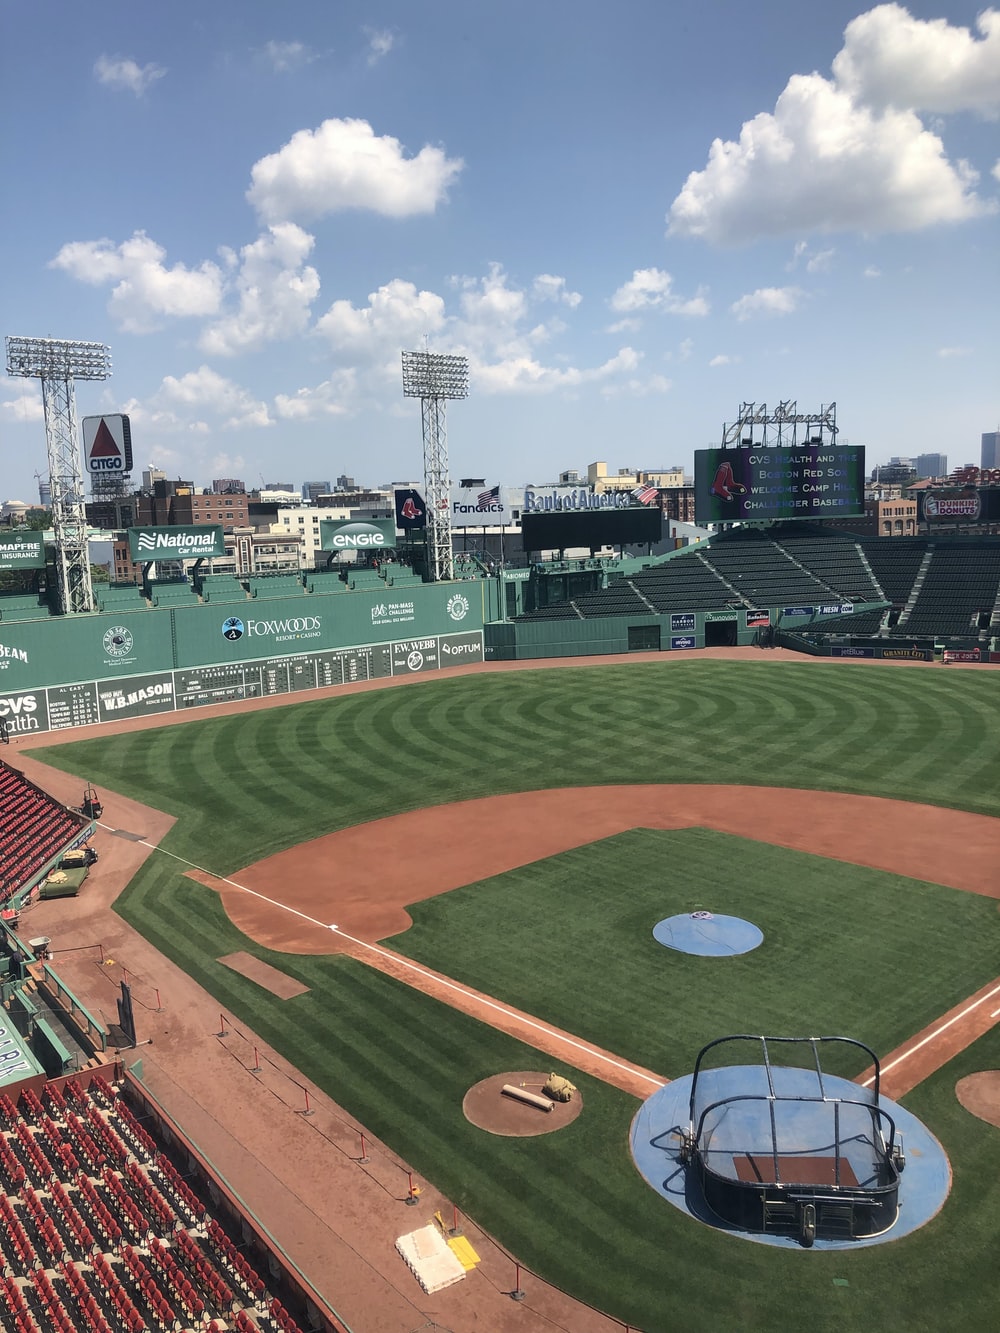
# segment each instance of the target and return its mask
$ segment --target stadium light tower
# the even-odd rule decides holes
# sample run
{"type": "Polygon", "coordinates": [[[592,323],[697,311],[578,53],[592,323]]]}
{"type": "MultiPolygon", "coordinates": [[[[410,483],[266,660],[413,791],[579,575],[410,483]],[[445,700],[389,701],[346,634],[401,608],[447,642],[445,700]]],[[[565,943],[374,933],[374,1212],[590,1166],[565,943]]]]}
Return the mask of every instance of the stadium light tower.
{"type": "Polygon", "coordinates": [[[426,351],[402,351],[403,394],[421,399],[425,487],[426,495],[429,562],[431,581],[450,580],[454,575],[450,499],[450,481],[446,426],[446,402],[450,399],[465,399],[469,394],[468,362],[465,357],[430,353],[426,351]]]}
{"type": "Polygon", "coordinates": [[[74,387],[75,379],[102,381],[111,375],[110,349],[102,343],[7,336],[7,374],[40,379],[42,390],[61,609],[66,613],[94,611],[94,599],[87,542],[87,528],[74,387]]]}

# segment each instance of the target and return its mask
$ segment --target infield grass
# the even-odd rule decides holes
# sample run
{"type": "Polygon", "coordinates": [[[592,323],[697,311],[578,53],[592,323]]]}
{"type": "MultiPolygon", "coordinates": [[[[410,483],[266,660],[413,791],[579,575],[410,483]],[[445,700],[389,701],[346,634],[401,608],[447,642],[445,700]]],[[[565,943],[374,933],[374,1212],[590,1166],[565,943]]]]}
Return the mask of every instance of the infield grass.
{"type": "MultiPolygon", "coordinates": [[[[127,919],[201,982],[233,1016],[249,1025],[540,1275],[648,1333],[878,1329],[894,1333],[993,1328],[996,1253],[1000,1245],[1000,1132],[964,1113],[951,1094],[956,1071],[1000,1065],[1000,1042],[993,1032],[905,1099],[950,1151],[956,1186],[941,1216],[904,1241],[851,1252],[805,1254],[755,1245],[695,1224],[668,1206],[640,1179],[628,1156],[628,1129],[637,1101],[577,1072],[585,1113],[562,1133],[515,1140],[485,1134],[463,1120],[460,1100],[470,1084],[497,1071],[545,1064],[536,1052],[349,959],[274,954],[247,940],[229,923],[215,894],[181,875],[170,858],[153,855],[117,905],[127,919]],[[283,1002],[216,961],[243,948],[309,985],[308,994],[283,1002]]],[[[123,791],[179,817],[165,848],[222,875],[334,828],[438,802],[541,787],[667,781],[765,784],[867,793],[1000,814],[1000,676],[871,667],[691,661],[462,677],[50,748],[41,757],[100,786],[123,791]]],[[[565,979],[567,1028],[588,1010],[610,1050],[643,1049],[655,1069],[666,1050],[681,1067],[697,1038],[693,1015],[743,1016],[738,1005],[718,1011],[717,967],[747,968],[743,996],[760,1019],[781,1013],[811,1030],[814,1011],[901,1039],[978,985],[988,961],[992,903],[877,874],[784,852],[827,895],[825,913],[806,895],[754,899],[732,873],[732,859],[697,901],[758,920],[787,970],[785,987],[768,991],[754,959],[671,960],[686,971],[683,996],[659,991],[667,951],[641,937],[670,908],[632,910],[619,887],[612,900],[615,931],[635,928],[634,985],[646,974],[645,952],[658,950],[641,1020],[654,1025],[640,1040],[632,1003],[601,1003],[603,960],[574,964],[558,933],[548,955],[565,979]],[[846,988],[841,930],[847,927],[870,952],[867,972],[846,988]],[[900,896],[907,911],[878,920],[883,893],[900,896]],[[939,923],[932,940],[906,918],[928,914],[939,923]],[[657,1036],[658,1019],[679,1029],[657,1036]]],[[[650,879],[645,835],[626,835],[611,888],[650,879]]],[[[443,947],[471,969],[500,966],[455,935],[443,947]]],[[[503,922],[503,948],[514,954],[535,947],[510,915],[503,922]]],[[[693,834],[690,864],[703,875],[705,848],[693,834]]],[[[743,861],[757,846],[729,838],[743,861]]],[[[583,860],[608,852],[603,845],[578,850],[583,860]]],[[[530,996],[524,975],[505,982],[530,996]]]]}

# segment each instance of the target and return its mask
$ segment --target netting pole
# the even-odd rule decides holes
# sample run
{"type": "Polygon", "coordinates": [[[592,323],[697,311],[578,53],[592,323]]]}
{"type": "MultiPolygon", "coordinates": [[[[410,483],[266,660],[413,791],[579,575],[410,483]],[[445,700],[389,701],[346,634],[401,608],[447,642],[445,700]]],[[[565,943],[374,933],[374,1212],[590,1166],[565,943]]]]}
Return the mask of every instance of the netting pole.
{"type": "Polygon", "coordinates": [[[512,1299],[519,1302],[525,1300],[525,1293],[521,1286],[520,1278],[521,1276],[521,1267],[519,1262],[515,1261],[515,1284],[514,1289],[509,1293],[512,1299]]]}

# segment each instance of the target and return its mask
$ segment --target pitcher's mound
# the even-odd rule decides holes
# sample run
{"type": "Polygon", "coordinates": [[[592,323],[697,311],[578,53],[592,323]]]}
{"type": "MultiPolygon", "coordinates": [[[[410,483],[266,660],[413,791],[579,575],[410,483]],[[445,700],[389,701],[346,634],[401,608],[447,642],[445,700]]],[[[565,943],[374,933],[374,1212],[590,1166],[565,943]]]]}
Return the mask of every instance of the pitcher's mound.
{"type": "Polygon", "coordinates": [[[962,1106],[973,1115],[1000,1128],[1000,1070],[979,1071],[963,1078],[956,1084],[956,1096],[962,1106]]]}
{"type": "Polygon", "coordinates": [[[542,1095],[542,1089],[549,1077],[549,1072],[516,1071],[498,1074],[478,1083],[469,1089],[463,1101],[463,1113],[471,1123],[484,1130],[497,1135],[512,1137],[532,1136],[554,1132],[575,1120],[582,1110],[582,1096],[577,1090],[569,1102],[552,1101],[549,1112],[502,1093],[505,1084],[536,1095],[542,1095]]]}

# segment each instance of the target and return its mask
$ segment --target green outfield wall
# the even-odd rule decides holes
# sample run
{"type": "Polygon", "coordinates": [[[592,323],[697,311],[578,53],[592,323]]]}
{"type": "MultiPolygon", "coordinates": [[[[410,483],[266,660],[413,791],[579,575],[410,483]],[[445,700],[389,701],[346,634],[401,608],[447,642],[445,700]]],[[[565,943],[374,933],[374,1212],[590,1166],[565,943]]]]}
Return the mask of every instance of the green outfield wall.
{"type": "Polygon", "coordinates": [[[496,615],[503,590],[495,579],[362,590],[330,596],[307,594],[218,605],[199,603],[192,592],[192,605],[0,623],[0,719],[10,734],[59,730],[119,719],[393,676],[411,675],[483,660],[483,621],[496,615]]]}

